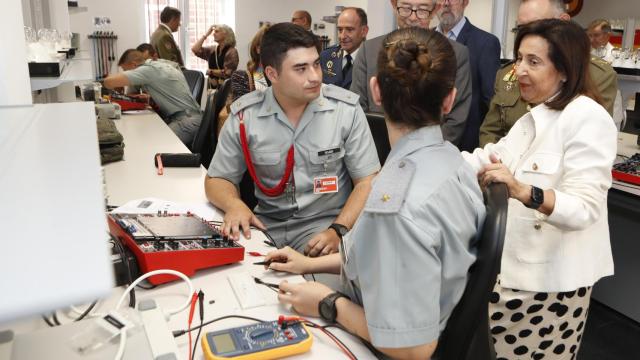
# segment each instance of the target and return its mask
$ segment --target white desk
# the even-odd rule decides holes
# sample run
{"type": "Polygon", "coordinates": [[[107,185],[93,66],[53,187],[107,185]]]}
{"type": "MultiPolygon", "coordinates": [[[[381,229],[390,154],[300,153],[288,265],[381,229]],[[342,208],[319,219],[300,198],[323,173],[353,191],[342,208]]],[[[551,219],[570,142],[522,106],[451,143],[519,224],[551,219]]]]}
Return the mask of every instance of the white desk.
{"type": "Polygon", "coordinates": [[[104,165],[109,205],[119,206],[131,200],[148,197],[153,197],[178,202],[207,202],[204,190],[204,178],[207,172],[202,166],[198,168],[164,168],[164,175],[158,175],[154,163],[154,157],[156,153],[179,153],[190,152],[158,115],[154,113],[123,115],[121,119],[115,121],[117,127],[123,136],[125,145],[124,160],[104,165]]]}
{"type": "MultiPolygon", "coordinates": [[[[111,203],[121,205],[133,200],[149,196],[181,203],[193,203],[200,210],[207,202],[204,194],[203,179],[206,173],[204,168],[165,168],[164,175],[158,176],[152,159],[156,152],[187,152],[188,150],[156,114],[128,115],[115,123],[125,139],[125,160],[105,165],[106,184],[111,203]]],[[[222,316],[234,314],[254,317],[264,320],[275,320],[280,314],[295,315],[290,309],[278,303],[276,293],[265,286],[257,286],[267,304],[249,309],[242,309],[227,279],[230,274],[245,273],[258,277],[268,282],[278,283],[285,279],[292,282],[305,281],[299,276],[268,271],[252,263],[263,259],[246,254],[243,262],[200,271],[191,279],[195,289],[202,289],[205,294],[205,321],[222,316]]],[[[151,297],[165,310],[175,308],[185,301],[186,286],[182,282],[176,281],[150,290],[136,289],[136,301],[151,297]]],[[[26,358],[47,358],[54,354],[71,360],[74,355],[65,344],[72,332],[65,333],[40,335],[40,339],[48,344],[61,346],[59,353],[46,346],[28,347],[22,355],[26,358]]],[[[346,357],[332,340],[318,330],[310,329],[314,337],[312,350],[293,358],[306,359],[341,359],[346,357]]],[[[360,359],[375,359],[374,355],[354,337],[337,329],[329,329],[360,359]]],[[[9,326],[0,326],[0,330],[10,328],[18,334],[48,328],[38,316],[9,326]]],[[[256,251],[264,254],[272,250],[261,241],[267,238],[255,231],[252,239],[239,241],[248,251],[256,251]]],[[[110,296],[100,301],[94,312],[105,313],[114,307],[125,288],[114,288],[110,296]]],[[[200,338],[207,332],[252,323],[245,319],[228,319],[205,327],[200,338]]],[[[124,360],[140,359],[149,356],[134,345],[140,343],[140,337],[136,337],[125,349],[124,360]]],[[[188,309],[170,318],[169,327],[172,331],[187,328],[188,309]]],[[[94,353],[82,360],[112,359],[117,349],[117,343],[94,353]]],[[[188,334],[175,339],[182,358],[186,359],[188,352],[188,334]]],[[[220,214],[209,205],[207,220],[220,219],[220,214]]],[[[63,323],[68,323],[71,319],[59,311],[58,316],[63,323]]],[[[203,359],[201,347],[198,343],[195,359],[203,359]]],[[[199,325],[197,310],[192,326],[199,325]]],[[[2,348],[0,344],[0,358],[2,358],[2,348]]],[[[323,323],[318,318],[312,321],[323,323]]],[[[192,333],[194,340],[197,332],[192,333]]]]}
{"type": "MultiPolygon", "coordinates": [[[[640,148],[637,144],[638,135],[621,132],[618,135],[618,147],[617,154],[629,157],[633,156],[636,153],[640,153],[640,148]]],[[[612,188],[626,192],[640,197],[640,186],[620,181],[614,179],[613,181],[612,188]]]]}

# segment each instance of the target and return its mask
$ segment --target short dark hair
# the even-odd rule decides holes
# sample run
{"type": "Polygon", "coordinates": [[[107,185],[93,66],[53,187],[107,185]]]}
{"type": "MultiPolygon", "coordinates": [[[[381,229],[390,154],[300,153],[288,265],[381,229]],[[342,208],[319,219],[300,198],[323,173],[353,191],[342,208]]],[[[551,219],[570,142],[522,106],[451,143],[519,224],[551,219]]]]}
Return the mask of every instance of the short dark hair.
{"type": "Polygon", "coordinates": [[[178,9],[173,7],[167,6],[162,10],[160,17],[161,22],[163,23],[167,23],[174,19],[174,18],[182,16],[181,15],[181,11],[178,9]]]}
{"type": "Polygon", "coordinates": [[[377,65],[377,78],[381,93],[384,112],[388,121],[407,126],[413,129],[441,123],[443,101],[455,86],[455,81],[457,68],[454,49],[445,36],[435,31],[414,27],[395,30],[387,35],[378,54],[377,65]]]}
{"type": "Polygon", "coordinates": [[[135,49],[143,53],[146,51],[148,51],[150,56],[152,56],[158,53],[157,52],[154,46],[148,43],[142,43],[135,49]]]}
{"type": "Polygon", "coordinates": [[[521,26],[516,37],[514,49],[514,57],[518,58],[518,50],[524,38],[528,36],[538,36],[546,40],[549,48],[548,56],[556,70],[564,75],[566,79],[558,95],[545,104],[549,107],[556,110],[562,110],[578,95],[585,95],[602,104],[600,95],[592,80],[589,69],[591,47],[589,38],[583,28],[572,21],[556,19],[543,19],[521,26]]]}
{"type": "Polygon", "coordinates": [[[136,49],[126,49],[120,58],[118,64],[118,66],[132,62],[139,64],[144,62],[144,59],[141,52],[136,49]]]}
{"type": "Polygon", "coordinates": [[[341,12],[341,13],[346,11],[349,10],[353,10],[359,18],[360,20],[360,26],[364,26],[368,25],[368,20],[366,12],[361,8],[357,7],[345,7],[341,12]]]}
{"type": "Polygon", "coordinates": [[[320,53],[320,45],[315,36],[301,27],[292,23],[278,23],[266,30],[262,39],[261,50],[260,55],[262,64],[265,69],[268,66],[274,67],[278,71],[280,71],[283,60],[286,54],[290,49],[301,48],[310,48],[314,47],[320,53]]]}
{"type": "Polygon", "coordinates": [[[304,19],[305,17],[306,22],[311,26],[312,22],[312,18],[310,13],[308,11],[304,10],[297,10],[293,13],[299,13],[301,14],[304,19]]]}

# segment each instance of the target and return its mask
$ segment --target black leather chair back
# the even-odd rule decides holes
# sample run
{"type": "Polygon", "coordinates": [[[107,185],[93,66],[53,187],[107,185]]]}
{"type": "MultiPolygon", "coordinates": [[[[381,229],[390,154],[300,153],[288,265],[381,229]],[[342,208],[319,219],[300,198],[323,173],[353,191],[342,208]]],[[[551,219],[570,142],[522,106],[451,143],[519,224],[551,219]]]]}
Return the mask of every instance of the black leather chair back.
{"type": "Polygon", "coordinates": [[[201,163],[207,170],[215,149],[215,144],[217,141],[215,132],[216,130],[216,120],[213,111],[216,93],[207,95],[206,105],[203,114],[199,130],[195,137],[191,147],[192,153],[199,153],[201,156],[201,163]]]}
{"type": "Polygon", "coordinates": [[[390,151],[390,145],[388,137],[388,133],[385,122],[383,114],[379,113],[366,113],[367,120],[372,134],[377,151],[378,155],[381,165],[383,165],[390,151]]]}
{"type": "Polygon", "coordinates": [[[485,202],[487,210],[486,217],[478,245],[477,259],[470,269],[467,284],[461,300],[455,307],[439,340],[437,352],[437,359],[448,360],[482,360],[495,359],[495,353],[489,329],[488,308],[489,301],[500,267],[507,220],[508,196],[507,186],[498,182],[489,186],[485,193],[485,202]]]}
{"type": "Polygon", "coordinates": [[[201,99],[203,94],[204,86],[204,82],[205,78],[203,73],[197,70],[193,70],[183,69],[183,72],[191,93],[194,99],[201,105],[201,99]]]}

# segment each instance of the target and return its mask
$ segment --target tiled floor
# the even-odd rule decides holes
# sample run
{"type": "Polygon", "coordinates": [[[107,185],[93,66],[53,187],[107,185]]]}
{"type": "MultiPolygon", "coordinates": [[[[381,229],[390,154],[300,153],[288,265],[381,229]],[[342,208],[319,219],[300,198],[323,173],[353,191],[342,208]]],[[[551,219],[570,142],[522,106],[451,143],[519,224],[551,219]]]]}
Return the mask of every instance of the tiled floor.
{"type": "Polygon", "coordinates": [[[640,360],[640,324],[624,316],[594,300],[591,301],[590,311],[585,330],[584,336],[578,358],[578,360],[640,360]]]}

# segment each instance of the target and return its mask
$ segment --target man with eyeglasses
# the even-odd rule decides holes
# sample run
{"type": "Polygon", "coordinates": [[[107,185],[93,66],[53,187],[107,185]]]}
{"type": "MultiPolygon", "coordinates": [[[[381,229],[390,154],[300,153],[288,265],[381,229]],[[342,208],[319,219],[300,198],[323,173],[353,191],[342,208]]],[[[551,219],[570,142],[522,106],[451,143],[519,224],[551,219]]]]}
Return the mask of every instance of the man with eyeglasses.
{"type": "Polygon", "coordinates": [[[472,151],[479,146],[479,129],[486,114],[491,100],[494,94],[494,85],[496,73],[500,67],[500,42],[496,36],[474,26],[464,15],[465,8],[469,5],[469,0],[437,0],[441,5],[437,11],[439,22],[436,30],[451,39],[466,46],[469,52],[472,80],[472,93],[471,106],[461,144],[461,150],[472,151]]]}
{"type": "MultiPolygon", "coordinates": [[[[484,147],[487,143],[495,143],[507,134],[517,120],[529,111],[529,104],[522,100],[514,67],[515,62],[510,62],[501,68],[496,75],[495,87],[495,94],[490,103],[489,110],[480,128],[480,146],[484,147]]],[[[617,75],[615,71],[606,61],[592,56],[589,69],[592,79],[598,90],[603,101],[603,107],[613,116],[615,123],[620,123],[623,115],[621,98],[618,91],[617,82],[617,75]]],[[[522,0],[518,9],[517,25],[523,25],[537,20],[553,18],[570,21],[570,16],[566,11],[566,6],[563,0],[522,0]]]]}
{"type": "MultiPolygon", "coordinates": [[[[453,107],[450,113],[444,116],[442,127],[444,139],[460,147],[471,103],[472,84],[468,50],[465,46],[450,40],[456,56],[457,68],[455,87],[457,91],[453,107]]],[[[351,90],[360,96],[360,103],[365,112],[372,112],[383,113],[382,108],[374,103],[369,86],[369,81],[377,72],[377,57],[385,35],[365,41],[362,45],[353,66],[351,90]]],[[[395,10],[398,27],[403,28],[415,26],[425,29],[430,30],[430,22],[441,5],[435,0],[390,0],[392,6],[395,10]]]]}
{"type": "Polygon", "coordinates": [[[610,23],[604,19],[596,19],[589,24],[587,28],[587,34],[590,40],[592,49],[592,55],[602,58],[610,63],[614,60],[611,52],[614,47],[609,41],[612,30],[610,23]]]}

